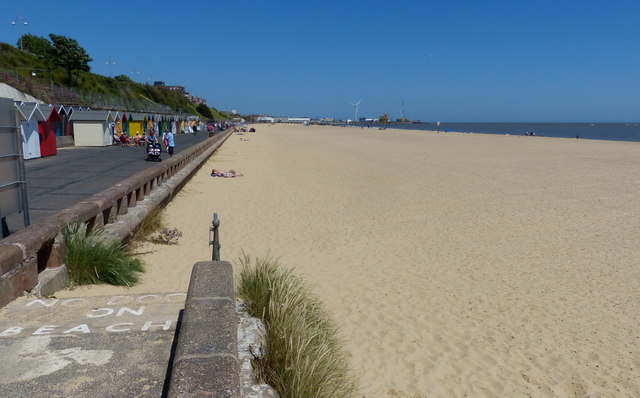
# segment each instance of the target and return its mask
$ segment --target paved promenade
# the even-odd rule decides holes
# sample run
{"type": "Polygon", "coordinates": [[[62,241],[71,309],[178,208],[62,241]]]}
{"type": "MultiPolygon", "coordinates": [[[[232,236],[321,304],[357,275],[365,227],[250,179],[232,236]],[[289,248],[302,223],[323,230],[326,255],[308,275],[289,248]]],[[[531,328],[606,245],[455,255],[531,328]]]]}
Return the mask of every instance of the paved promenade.
{"type": "Polygon", "coordinates": [[[0,310],[0,373],[0,396],[4,398],[125,397],[162,397],[167,389],[167,375],[171,365],[170,359],[177,323],[184,304],[186,292],[92,297],[80,297],[65,299],[49,298],[45,299],[29,298],[20,299],[0,310]]]}
{"type": "MultiPolygon", "coordinates": [[[[158,163],[145,161],[146,155],[146,147],[127,147],[112,146],[108,147],[81,147],[59,148],[57,155],[25,161],[27,188],[31,224],[37,223],[52,215],[112,186],[128,177],[158,163]]],[[[196,134],[175,134],[176,154],[208,138],[207,132],[196,134]]],[[[6,217],[11,233],[24,227],[22,214],[6,217]]],[[[168,159],[168,154],[164,152],[160,155],[163,160],[168,159]]]]}

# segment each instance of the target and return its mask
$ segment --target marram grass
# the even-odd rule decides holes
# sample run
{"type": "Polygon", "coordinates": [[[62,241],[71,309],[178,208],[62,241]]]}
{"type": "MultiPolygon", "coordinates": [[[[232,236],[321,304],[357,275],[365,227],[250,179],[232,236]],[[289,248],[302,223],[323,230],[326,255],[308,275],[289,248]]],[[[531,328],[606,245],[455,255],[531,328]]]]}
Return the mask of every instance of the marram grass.
{"type": "Polygon", "coordinates": [[[145,240],[150,236],[156,232],[164,228],[164,214],[162,210],[155,208],[144,218],[134,233],[132,240],[138,242],[145,240]]]}
{"type": "Polygon", "coordinates": [[[240,260],[242,267],[238,284],[238,294],[245,303],[250,314],[262,319],[266,326],[265,346],[264,355],[254,360],[254,370],[259,378],[270,385],[284,398],[330,397],[341,398],[353,397],[357,390],[357,385],[348,366],[348,361],[342,350],[342,344],[335,326],[317,298],[311,295],[302,279],[292,274],[291,270],[284,268],[274,259],[267,257],[262,259],[258,258],[252,263],[250,256],[245,255],[240,260]]]}
{"type": "Polygon", "coordinates": [[[117,242],[113,243],[107,242],[102,238],[101,233],[88,233],[86,224],[68,226],[64,231],[65,247],[64,258],[69,274],[70,279],[73,285],[104,284],[123,286],[132,286],[138,282],[139,274],[145,270],[142,261],[131,256],[127,251],[125,246],[117,242]]]}

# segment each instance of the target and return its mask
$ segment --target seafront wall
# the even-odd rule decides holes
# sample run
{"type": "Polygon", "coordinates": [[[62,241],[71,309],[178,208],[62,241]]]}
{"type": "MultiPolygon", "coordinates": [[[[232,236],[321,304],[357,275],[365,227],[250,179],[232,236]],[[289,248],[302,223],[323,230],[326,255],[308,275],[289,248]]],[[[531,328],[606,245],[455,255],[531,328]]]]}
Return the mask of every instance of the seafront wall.
{"type": "Polygon", "coordinates": [[[128,237],[151,210],[169,201],[173,195],[177,193],[199,167],[229,136],[232,132],[226,132],[214,136],[150,168],[140,172],[107,189],[52,216],[40,223],[29,226],[0,241],[0,308],[26,292],[33,292],[45,296],[64,286],[66,274],[64,263],[64,244],[61,233],[68,224],[87,223],[90,229],[102,229],[112,239],[122,240],[128,237]]]}
{"type": "Polygon", "coordinates": [[[240,365],[237,340],[238,326],[238,319],[235,308],[235,296],[233,278],[233,269],[231,263],[224,261],[198,262],[193,267],[182,320],[176,344],[176,351],[173,359],[167,398],[214,396],[218,397],[233,398],[241,398],[240,379],[240,365]]]}

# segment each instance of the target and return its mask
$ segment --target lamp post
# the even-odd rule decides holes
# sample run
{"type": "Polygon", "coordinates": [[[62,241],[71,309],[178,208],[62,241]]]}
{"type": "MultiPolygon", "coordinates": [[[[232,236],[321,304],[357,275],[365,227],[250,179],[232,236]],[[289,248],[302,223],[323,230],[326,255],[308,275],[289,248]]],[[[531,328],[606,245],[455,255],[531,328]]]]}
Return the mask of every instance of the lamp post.
{"type": "MultiPolygon", "coordinates": [[[[16,18],[9,23],[14,26],[18,27],[20,26],[24,26],[28,25],[28,24],[27,20],[20,15],[20,13],[18,13],[16,18]]],[[[19,29],[18,31],[18,39],[19,47],[22,51],[23,49],[23,44],[21,39],[19,29]]]]}
{"type": "Polygon", "coordinates": [[[112,66],[116,64],[116,63],[110,56],[107,62],[106,60],[106,64],[108,65],[109,69],[109,77],[112,77],[112,66]]]}
{"type": "Polygon", "coordinates": [[[140,72],[136,69],[138,68],[134,68],[130,73],[132,77],[132,80],[135,81],[139,80],[139,78],[140,72]]]}

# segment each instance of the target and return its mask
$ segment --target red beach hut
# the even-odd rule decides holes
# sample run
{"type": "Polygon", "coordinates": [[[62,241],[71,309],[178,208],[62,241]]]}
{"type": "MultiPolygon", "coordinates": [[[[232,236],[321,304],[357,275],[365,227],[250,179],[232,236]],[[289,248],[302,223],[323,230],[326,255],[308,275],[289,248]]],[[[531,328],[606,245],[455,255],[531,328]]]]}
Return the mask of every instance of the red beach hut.
{"type": "MultiPolygon", "coordinates": [[[[44,122],[39,122],[39,124],[40,150],[42,157],[55,155],[57,154],[56,143],[56,128],[62,128],[62,119],[55,107],[52,107],[50,112],[44,122]]],[[[46,117],[47,114],[47,108],[42,106],[41,110],[46,117]]]]}

